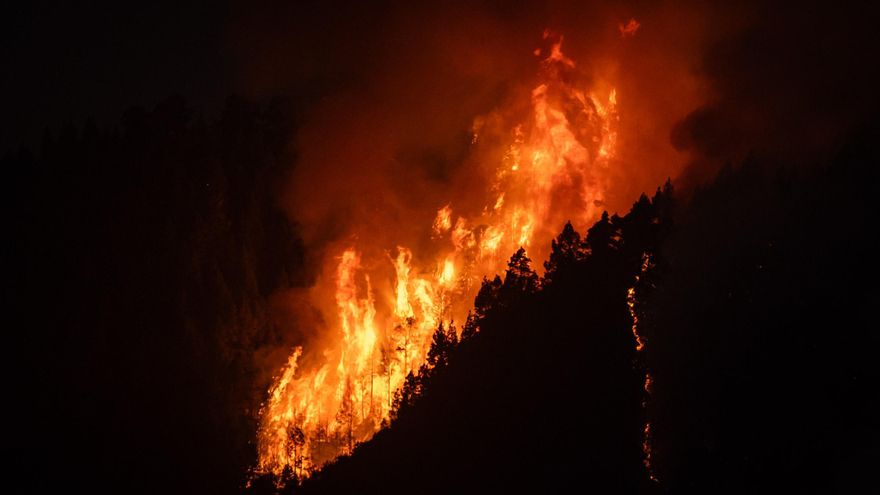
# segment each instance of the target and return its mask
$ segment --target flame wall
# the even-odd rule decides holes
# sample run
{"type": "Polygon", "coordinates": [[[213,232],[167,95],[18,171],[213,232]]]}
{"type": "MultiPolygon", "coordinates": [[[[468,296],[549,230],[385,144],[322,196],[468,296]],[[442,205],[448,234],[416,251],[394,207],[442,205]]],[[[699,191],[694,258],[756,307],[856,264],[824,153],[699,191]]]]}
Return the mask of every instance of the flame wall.
{"type": "Polygon", "coordinates": [[[809,90],[828,78],[822,75],[799,82],[796,44],[773,29],[782,22],[795,34],[823,32],[796,14],[759,5],[711,6],[694,2],[651,4],[637,2],[610,7],[573,2],[446,3],[440,8],[391,3],[354,12],[321,10],[328,19],[292,29],[282,21],[296,16],[273,9],[244,14],[237,28],[259,47],[243,69],[249,94],[273,94],[282,86],[312,100],[294,144],[300,159],[283,195],[283,206],[302,228],[316,284],[304,294],[288,293],[276,296],[280,308],[298,307],[290,316],[316,315],[294,329],[302,349],[286,362],[270,362],[266,369],[284,368],[265,407],[260,437],[261,469],[277,470],[297,456],[311,457],[310,466],[293,462],[303,472],[368,437],[387,414],[390,394],[422,360],[429,335],[440,321],[462,321],[482,276],[502,272],[507,257],[522,244],[540,269],[551,239],[569,219],[582,231],[602,210],[625,211],[640,193],[651,191],[668,177],[677,178],[690,161],[689,176],[707,176],[705,162],[739,161],[752,146],[792,147],[778,129],[793,129],[808,137],[797,151],[809,155],[825,137],[814,115],[841,113],[832,106],[794,103],[825,101],[809,90]],[[296,424],[302,426],[304,439],[291,441],[291,427],[297,438],[296,424]],[[793,107],[812,109],[785,115],[793,107]]]}
{"type": "MultiPolygon", "coordinates": [[[[334,104],[360,108],[347,116],[340,107],[314,117],[332,128],[316,125],[301,135],[305,166],[294,181],[292,196],[298,202],[313,240],[328,238],[321,272],[309,298],[322,311],[327,323],[320,337],[295,350],[273,386],[262,413],[259,437],[260,470],[279,473],[286,465],[302,476],[370,437],[389,416],[395,392],[424,361],[433,333],[440,323],[463,322],[483,277],[503,273],[509,255],[521,246],[539,263],[547,257],[550,241],[569,219],[582,230],[598,218],[602,211],[628,207],[629,182],[657,171],[634,168],[625,149],[619,107],[626,97],[616,90],[619,68],[609,63],[582,64],[563,51],[563,35],[547,30],[532,39],[535,47],[519,55],[529,61],[535,73],[494,92],[492,109],[471,116],[467,128],[433,121],[465,118],[440,108],[420,114],[421,118],[361,111],[360,103],[342,99],[334,104]],[[439,132],[448,144],[437,147],[400,144],[436,139],[439,132]],[[425,123],[414,130],[405,124],[410,119],[425,123]]],[[[639,25],[634,22],[612,26],[613,42],[622,45],[635,37],[639,25]]]]}
{"type": "Polygon", "coordinates": [[[315,14],[327,22],[285,24],[300,12],[256,9],[242,14],[236,38],[251,40],[243,84],[251,94],[273,94],[284,87],[312,101],[294,145],[300,157],[283,196],[283,206],[302,228],[316,282],[306,295],[288,293],[277,296],[280,308],[298,307],[290,316],[319,315],[295,329],[302,348],[289,357],[265,407],[260,435],[261,469],[276,471],[289,464],[304,472],[370,436],[387,413],[390,394],[422,359],[429,334],[441,320],[462,321],[481,276],[499,273],[512,250],[524,245],[539,269],[551,238],[568,219],[583,231],[601,210],[625,211],[640,192],[649,192],[669,177],[695,182],[712,176],[718,163],[740,161],[752,148],[803,158],[825,149],[861,115],[871,115],[860,96],[876,85],[876,74],[866,78],[857,54],[870,30],[849,27],[870,18],[833,7],[814,13],[746,2],[724,7],[695,2],[627,3],[611,7],[574,2],[447,2],[436,8],[392,2],[355,11],[325,9],[315,14]],[[827,87],[854,89],[828,99],[827,87]]]}

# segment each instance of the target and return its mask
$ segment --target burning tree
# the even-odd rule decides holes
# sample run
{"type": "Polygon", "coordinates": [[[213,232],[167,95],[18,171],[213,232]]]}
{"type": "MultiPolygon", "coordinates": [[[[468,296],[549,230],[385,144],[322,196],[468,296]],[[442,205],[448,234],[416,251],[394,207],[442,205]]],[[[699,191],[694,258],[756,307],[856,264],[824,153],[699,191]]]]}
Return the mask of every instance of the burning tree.
{"type": "MultiPolygon", "coordinates": [[[[418,391],[420,371],[444,366],[448,349],[459,339],[451,324],[453,319],[463,320],[476,296],[473,318],[467,318],[462,337],[474,335],[486,314],[502,299],[512,304],[523,295],[537,291],[541,282],[530,261],[550,257],[548,269],[556,273],[559,264],[582,256],[572,225],[567,226],[550,250],[546,249],[559,227],[569,219],[586,224],[598,218],[611,179],[617,140],[617,91],[583,76],[576,63],[562,52],[562,37],[548,31],[543,35],[546,45],[533,88],[521,103],[474,119],[468,162],[486,178],[485,200],[480,208],[457,208],[453,202],[444,202],[423,230],[425,242],[416,253],[401,245],[382,259],[367,259],[357,247],[348,245],[335,260],[334,281],[337,316],[333,322],[335,333],[327,339],[323,356],[307,369],[298,369],[302,350],[293,355],[272,389],[260,421],[258,470],[276,472],[302,456],[306,474],[329,458],[316,453],[315,433],[325,426],[330,437],[343,439],[337,454],[350,453],[357,442],[365,441],[418,391]],[[289,443],[285,429],[294,410],[302,412],[305,443],[297,446],[297,455],[292,457],[284,450],[289,443]],[[375,387],[374,376],[381,376],[385,386],[375,387]],[[505,271],[505,278],[486,278],[505,271]],[[504,255],[515,252],[506,264],[504,255]]],[[[606,214],[596,229],[612,223],[606,214]]],[[[592,230],[588,240],[597,238],[598,230],[592,230]]]]}

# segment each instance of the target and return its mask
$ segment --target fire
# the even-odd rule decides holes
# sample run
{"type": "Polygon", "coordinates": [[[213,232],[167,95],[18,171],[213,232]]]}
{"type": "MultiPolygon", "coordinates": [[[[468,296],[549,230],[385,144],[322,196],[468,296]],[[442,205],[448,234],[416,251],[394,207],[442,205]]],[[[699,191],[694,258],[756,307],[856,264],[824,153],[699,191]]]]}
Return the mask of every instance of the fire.
{"type": "Polygon", "coordinates": [[[627,23],[620,23],[618,27],[621,37],[622,38],[633,37],[641,26],[639,22],[632,17],[627,23]]]}
{"type": "Polygon", "coordinates": [[[258,435],[259,471],[279,474],[287,466],[296,476],[307,476],[338,455],[349,453],[357,443],[368,440],[390,416],[394,395],[408,375],[424,363],[433,333],[440,324],[463,321],[483,277],[503,271],[509,254],[524,246],[534,260],[547,258],[550,241],[567,219],[586,226],[598,218],[604,206],[617,147],[617,94],[613,87],[589,87],[579,83],[577,64],[562,52],[562,39],[547,31],[544,36],[551,44],[547,57],[541,61],[537,81],[527,95],[528,111],[515,115],[502,109],[474,120],[471,148],[476,167],[487,176],[485,195],[480,208],[453,208],[452,202],[439,206],[433,221],[423,229],[429,249],[399,246],[382,259],[365,264],[357,247],[347,247],[335,261],[335,333],[321,354],[308,354],[310,366],[301,366],[305,351],[297,347],[272,387],[262,410],[258,435]]]}
{"type": "Polygon", "coordinates": [[[405,319],[413,317],[413,310],[410,301],[407,284],[409,277],[412,254],[410,250],[402,247],[398,247],[398,256],[392,260],[394,265],[397,277],[396,280],[396,298],[395,315],[399,318],[405,319]]]}
{"type": "MultiPolygon", "coordinates": [[[[634,286],[627,289],[627,304],[632,321],[631,329],[636,343],[635,348],[638,353],[645,350],[645,342],[639,331],[639,321],[638,314],[636,310],[636,287],[634,286]]],[[[650,421],[646,421],[643,429],[642,442],[643,462],[648,476],[650,480],[657,482],[658,478],[654,475],[652,437],[650,421]]],[[[653,378],[650,372],[646,371],[644,376],[643,389],[645,393],[645,398],[642,402],[642,407],[646,410],[648,406],[648,399],[652,391],[653,378]]],[[[640,274],[635,276],[635,281],[637,284],[643,275],[653,267],[650,255],[644,254],[640,274]]]]}
{"type": "Polygon", "coordinates": [[[638,332],[638,318],[635,309],[635,287],[630,287],[627,292],[627,306],[628,306],[632,321],[632,331],[636,344],[636,351],[641,351],[644,347],[644,343],[638,332]]]}
{"type": "MultiPolygon", "coordinates": [[[[437,211],[437,215],[433,224],[433,229],[435,234],[440,235],[450,230],[451,226],[451,214],[452,210],[449,204],[437,211]]],[[[474,137],[474,142],[476,142],[476,134],[474,137]]]]}
{"type": "Polygon", "coordinates": [[[449,288],[454,284],[454,272],[455,274],[454,260],[450,258],[445,260],[442,265],[439,271],[438,282],[442,287],[449,288]]]}

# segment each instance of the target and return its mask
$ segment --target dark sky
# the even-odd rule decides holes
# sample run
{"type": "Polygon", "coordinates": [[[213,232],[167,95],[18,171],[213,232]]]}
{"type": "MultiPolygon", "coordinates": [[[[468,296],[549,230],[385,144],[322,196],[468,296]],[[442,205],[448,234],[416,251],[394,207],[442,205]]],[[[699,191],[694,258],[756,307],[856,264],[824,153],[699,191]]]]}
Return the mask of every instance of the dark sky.
{"type": "Polygon", "coordinates": [[[55,130],[68,121],[80,127],[90,117],[94,117],[100,126],[113,124],[126,108],[135,105],[150,107],[171,94],[181,94],[194,106],[210,111],[229,93],[230,65],[224,54],[224,33],[228,11],[223,2],[212,2],[201,8],[182,2],[50,2],[6,2],[0,14],[0,53],[3,63],[0,82],[0,150],[7,150],[21,143],[34,144],[46,127],[55,130]]]}
{"type": "MultiPolygon", "coordinates": [[[[20,145],[36,146],[46,128],[54,133],[70,122],[79,128],[92,117],[100,128],[115,125],[124,111],[133,105],[151,108],[167,96],[182,95],[194,109],[214,113],[229,95],[236,94],[259,99],[297,92],[311,94],[332,91],[358,71],[363,72],[378,48],[387,44],[381,38],[388,13],[399,9],[402,2],[386,1],[349,5],[345,2],[304,1],[205,2],[201,5],[161,0],[146,2],[114,2],[107,0],[85,2],[37,1],[2,5],[0,9],[0,117],[0,154],[20,145]]],[[[418,12],[422,7],[411,7],[403,10],[418,12]]]]}
{"type": "MultiPolygon", "coordinates": [[[[763,140],[788,143],[833,134],[833,128],[874,106],[877,70],[869,54],[877,39],[871,7],[866,4],[825,5],[807,2],[794,9],[743,1],[734,6],[712,6],[687,1],[672,5],[636,0],[617,2],[612,6],[574,1],[444,2],[441,7],[390,1],[349,4],[345,2],[223,1],[194,6],[182,1],[118,2],[103,0],[87,2],[6,2],[0,12],[0,154],[23,143],[36,145],[45,128],[55,131],[68,122],[80,127],[92,116],[101,128],[116,124],[125,108],[138,105],[150,108],[167,96],[182,94],[192,107],[212,113],[231,92],[259,98],[292,91],[328,95],[361,79],[381,84],[383,76],[399,81],[420,57],[419,46],[431,46],[431,38],[467,38],[457,31],[485,31],[485,39],[475,37],[479,46],[495,43],[503,36],[530,42],[541,28],[552,25],[573,39],[599,19],[611,25],[632,15],[644,21],[641,37],[656,35],[663,25],[676,27],[650,43],[661,44],[668,53],[691,52],[702,61],[689,68],[678,67],[683,77],[696,74],[703,79],[707,104],[673,131],[673,146],[705,155],[721,155],[734,145],[717,148],[718,135],[727,143],[743,142],[748,148],[763,140]],[[675,40],[673,32],[701,32],[675,40]],[[793,129],[788,136],[779,134],[778,129],[793,129]]],[[[650,88],[650,78],[642,78],[642,92],[650,88]]]]}

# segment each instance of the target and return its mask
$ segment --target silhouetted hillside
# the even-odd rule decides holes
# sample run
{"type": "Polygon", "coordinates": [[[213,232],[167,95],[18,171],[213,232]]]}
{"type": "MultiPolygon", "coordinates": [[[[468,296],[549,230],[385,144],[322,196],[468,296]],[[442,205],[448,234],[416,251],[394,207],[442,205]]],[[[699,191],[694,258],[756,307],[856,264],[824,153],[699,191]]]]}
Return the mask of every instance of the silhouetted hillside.
{"type": "MultiPolygon", "coordinates": [[[[754,158],[737,167],[728,167],[712,184],[694,192],[686,204],[678,203],[668,186],[649,200],[643,196],[625,217],[603,217],[582,239],[568,224],[555,242],[544,278],[536,276],[522,250],[511,258],[505,277],[485,280],[470,318],[463,325],[460,344],[448,329],[438,329],[427,365],[409,379],[399,398],[391,426],[298,486],[292,480],[283,491],[310,493],[475,493],[479,492],[714,493],[764,492],[847,493],[859,486],[875,484],[870,468],[876,463],[877,411],[873,398],[878,376],[874,355],[878,339],[872,311],[878,307],[877,268],[877,170],[876,133],[861,134],[829,164],[795,170],[754,158]],[[650,468],[645,466],[645,421],[650,421],[650,468]],[[639,341],[633,336],[633,312],[638,320],[639,341]],[[636,296],[630,314],[627,294],[636,296]],[[645,393],[645,373],[652,377],[645,393]]],[[[256,479],[254,492],[273,491],[271,478],[256,479]]]]}
{"type": "MultiPolygon", "coordinates": [[[[714,182],[685,197],[665,187],[650,199],[643,196],[626,216],[604,217],[582,236],[567,225],[556,240],[543,277],[537,277],[524,251],[514,255],[504,276],[484,281],[471,317],[454,331],[439,328],[428,362],[398,396],[392,425],[300,486],[292,482],[283,490],[307,493],[451,493],[486,491],[593,491],[601,493],[739,493],[765,490],[840,494],[876,484],[876,368],[878,288],[877,132],[859,134],[829,163],[793,167],[756,157],[722,172],[714,182]],[[645,423],[650,422],[650,471],[645,467],[645,423]],[[638,317],[638,341],[633,333],[633,313],[638,317]]],[[[131,109],[118,130],[73,129],[45,138],[41,151],[6,155],[2,166],[11,176],[3,202],[9,242],[2,248],[9,267],[4,296],[11,309],[3,376],[12,396],[5,468],[31,492],[88,487],[91,492],[235,492],[254,461],[255,406],[264,398],[268,376],[259,376],[261,350],[290,347],[268,307],[272,292],[308,281],[297,231],[276,207],[274,186],[292,160],[286,143],[293,125],[291,108],[232,100],[215,122],[193,116],[182,101],[172,98],[151,111],[131,109]]],[[[275,491],[272,478],[254,479],[253,492],[275,491]]]]}
{"type": "MultiPolygon", "coordinates": [[[[643,406],[645,373],[636,345],[626,294],[640,276],[641,284],[648,284],[651,270],[642,270],[671,226],[671,185],[650,199],[643,195],[626,217],[604,216],[583,238],[568,225],[555,242],[545,278],[538,278],[523,250],[514,253],[503,279],[485,280],[458,344],[456,333],[440,327],[435,335],[428,361],[398,395],[392,426],[359,447],[352,457],[340,459],[307,481],[302,488],[305,493],[412,493],[453,493],[485,491],[564,490],[586,483],[605,492],[650,491],[652,484],[643,465],[642,435],[646,418],[643,406]]],[[[270,479],[257,480],[258,488],[271,489],[270,479]]]]}
{"type": "Polygon", "coordinates": [[[875,313],[880,306],[877,257],[880,180],[877,129],[858,135],[828,163],[816,168],[792,168],[755,156],[736,169],[727,169],[709,186],[696,192],[688,207],[676,215],[676,229],[662,247],[668,264],[650,301],[648,362],[656,380],[651,408],[654,426],[657,471],[665,487],[677,493],[739,493],[759,491],[795,493],[855,493],[877,485],[876,472],[879,410],[875,399],[878,377],[876,350],[880,339],[875,313]]]}

